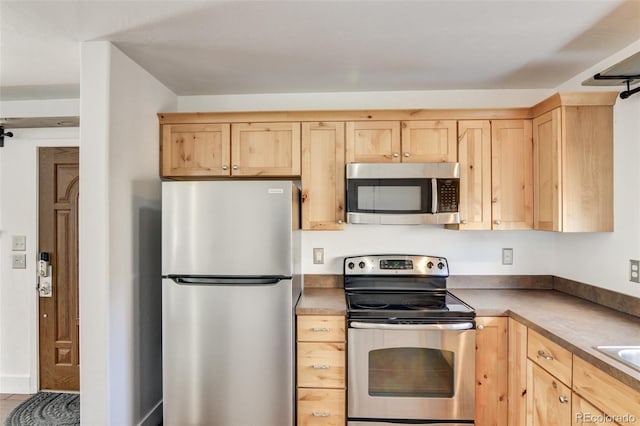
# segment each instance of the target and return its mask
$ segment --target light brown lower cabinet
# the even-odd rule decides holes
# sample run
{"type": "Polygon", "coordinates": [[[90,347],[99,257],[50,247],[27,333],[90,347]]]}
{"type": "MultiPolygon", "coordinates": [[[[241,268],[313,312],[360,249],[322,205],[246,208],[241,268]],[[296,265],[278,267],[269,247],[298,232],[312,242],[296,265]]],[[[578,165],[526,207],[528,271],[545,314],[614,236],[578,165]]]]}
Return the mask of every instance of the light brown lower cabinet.
{"type": "Polygon", "coordinates": [[[528,359],[527,364],[528,387],[527,392],[528,397],[527,402],[527,426],[550,426],[571,425],[571,402],[572,396],[571,389],[549,373],[532,361],[528,359]]]}
{"type": "Polygon", "coordinates": [[[297,426],[344,426],[346,422],[346,341],[345,320],[344,316],[298,315],[297,320],[297,382],[296,386],[297,396],[297,426]]]}
{"type": "Polygon", "coordinates": [[[572,417],[574,426],[583,425],[587,424],[591,426],[596,426],[619,425],[615,423],[605,420],[604,413],[577,394],[573,393],[572,400],[572,417]]]}
{"type": "Polygon", "coordinates": [[[338,389],[306,389],[302,388],[298,390],[298,412],[297,416],[298,420],[298,426],[342,426],[346,425],[345,410],[346,403],[344,390],[338,389]]]}
{"type": "Polygon", "coordinates": [[[508,317],[476,317],[477,326],[476,335],[476,363],[475,367],[476,385],[475,426],[498,426],[507,425],[508,405],[507,395],[508,391],[508,317]]]}
{"type": "Polygon", "coordinates": [[[616,425],[633,425],[640,426],[640,392],[624,384],[561,346],[515,320],[510,318],[508,326],[508,389],[508,425],[513,426],[616,425]]]}

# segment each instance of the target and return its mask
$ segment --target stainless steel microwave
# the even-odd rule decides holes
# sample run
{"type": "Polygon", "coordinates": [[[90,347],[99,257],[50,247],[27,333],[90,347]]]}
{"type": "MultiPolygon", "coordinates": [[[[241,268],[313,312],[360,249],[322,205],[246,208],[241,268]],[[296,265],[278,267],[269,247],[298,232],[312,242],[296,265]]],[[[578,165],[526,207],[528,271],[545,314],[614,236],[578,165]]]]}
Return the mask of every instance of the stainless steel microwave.
{"type": "Polygon", "coordinates": [[[349,163],[346,170],[347,180],[347,222],[355,224],[452,224],[459,223],[459,163],[349,163]]]}

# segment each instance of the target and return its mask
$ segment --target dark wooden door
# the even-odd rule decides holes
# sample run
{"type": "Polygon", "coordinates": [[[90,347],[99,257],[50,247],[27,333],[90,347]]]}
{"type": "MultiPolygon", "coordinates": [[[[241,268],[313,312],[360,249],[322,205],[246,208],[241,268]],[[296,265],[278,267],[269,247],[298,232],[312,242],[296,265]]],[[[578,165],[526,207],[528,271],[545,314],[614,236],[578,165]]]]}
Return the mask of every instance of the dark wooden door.
{"type": "Polygon", "coordinates": [[[49,252],[51,266],[52,288],[51,297],[39,297],[39,340],[40,388],[52,390],[79,390],[79,311],[78,288],[78,210],[79,188],[79,149],[75,147],[63,148],[39,148],[39,252],[49,252]]]}

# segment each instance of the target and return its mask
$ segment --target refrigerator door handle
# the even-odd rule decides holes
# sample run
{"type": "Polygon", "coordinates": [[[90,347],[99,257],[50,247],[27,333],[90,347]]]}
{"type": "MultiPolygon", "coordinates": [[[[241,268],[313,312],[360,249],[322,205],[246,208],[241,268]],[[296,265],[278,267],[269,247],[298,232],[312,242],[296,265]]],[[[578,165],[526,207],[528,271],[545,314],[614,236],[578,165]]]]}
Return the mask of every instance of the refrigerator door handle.
{"type": "Polygon", "coordinates": [[[205,277],[183,276],[173,276],[171,275],[166,278],[172,279],[176,283],[182,285],[261,285],[273,285],[278,283],[283,280],[291,279],[292,278],[283,276],[263,277],[205,277]]]}

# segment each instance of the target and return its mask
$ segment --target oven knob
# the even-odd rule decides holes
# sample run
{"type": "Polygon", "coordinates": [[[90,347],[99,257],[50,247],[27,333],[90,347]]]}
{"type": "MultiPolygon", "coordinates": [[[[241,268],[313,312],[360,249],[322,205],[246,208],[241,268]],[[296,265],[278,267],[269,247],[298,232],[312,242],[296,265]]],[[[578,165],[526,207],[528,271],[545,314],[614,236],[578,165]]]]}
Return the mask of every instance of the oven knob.
{"type": "Polygon", "coordinates": [[[427,268],[430,269],[432,269],[434,265],[433,262],[428,262],[427,264],[427,268]]]}
{"type": "Polygon", "coordinates": [[[437,266],[439,270],[440,269],[443,269],[445,265],[441,262],[439,262],[437,266]]]}
{"type": "Polygon", "coordinates": [[[359,261],[359,267],[362,269],[364,269],[366,265],[365,262],[361,261],[360,263],[359,261]]]}
{"type": "Polygon", "coordinates": [[[349,262],[347,266],[348,266],[349,269],[353,269],[355,266],[353,262],[349,262]]]}

